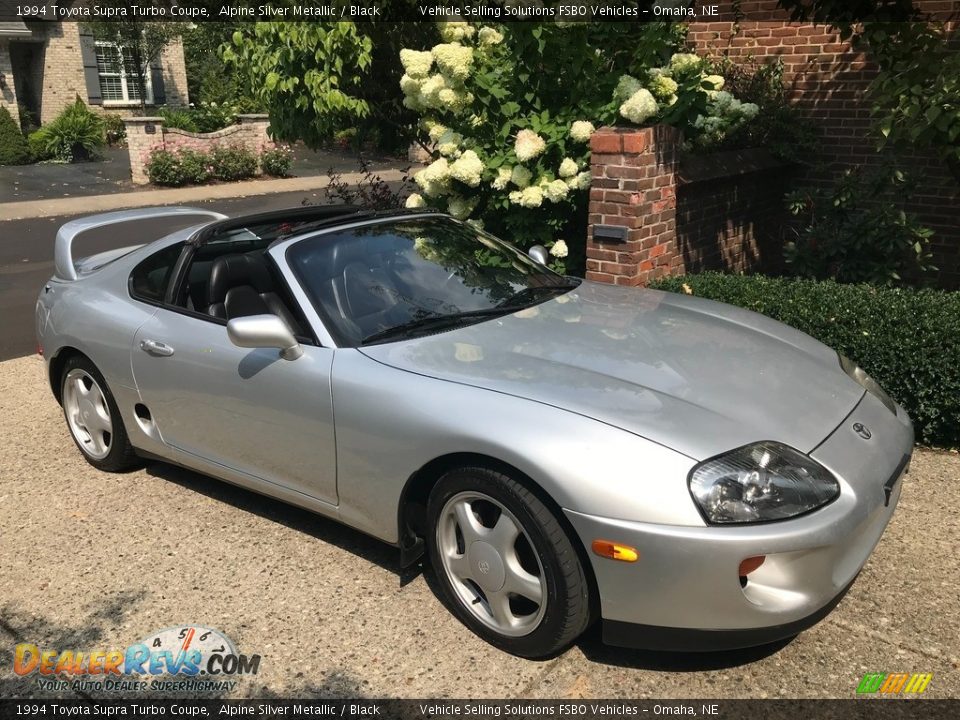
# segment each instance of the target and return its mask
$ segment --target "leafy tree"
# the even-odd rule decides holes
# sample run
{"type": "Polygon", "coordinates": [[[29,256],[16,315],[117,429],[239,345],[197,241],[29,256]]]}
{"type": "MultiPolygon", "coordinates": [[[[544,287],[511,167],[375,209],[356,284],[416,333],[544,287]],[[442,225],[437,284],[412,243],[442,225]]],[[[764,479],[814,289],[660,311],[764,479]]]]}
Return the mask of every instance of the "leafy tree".
{"type": "Polygon", "coordinates": [[[957,28],[927,21],[911,0],[779,0],[779,4],[790,11],[795,20],[820,22],[832,26],[859,48],[865,50],[878,67],[878,73],[869,86],[867,97],[871,101],[880,145],[898,144],[919,149],[933,148],[944,161],[955,178],[960,182],[960,53],[956,52],[957,28]]]}
{"type": "Polygon", "coordinates": [[[398,85],[402,71],[395,59],[404,42],[436,43],[436,31],[431,23],[364,22],[360,24],[343,22],[285,22],[239,23],[228,44],[221,48],[222,58],[234,67],[260,105],[269,109],[273,136],[289,141],[300,140],[314,149],[332,138],[335,132],[355,127],[359,130],[358,140],[374,139],[382,146],[397,148],[409,142],[416,117],[402,106],[398,85]]]}
{"type": "Polygon", "coordinates": [[[139,15],[134,14],[135,8],[143,4],[132,0],[101,0],[99,6],[107,8],[112,8],[126,13],[115,15],[116,19],[84,22],[84,26],[99,40],[111,41],[130,53],[141,110],[145,115],[146,103],[146,82],[151,64],[157,59],[164,48],[181,35],[184,25],[176,22],[159,22],[146,19],[139,15]]]}

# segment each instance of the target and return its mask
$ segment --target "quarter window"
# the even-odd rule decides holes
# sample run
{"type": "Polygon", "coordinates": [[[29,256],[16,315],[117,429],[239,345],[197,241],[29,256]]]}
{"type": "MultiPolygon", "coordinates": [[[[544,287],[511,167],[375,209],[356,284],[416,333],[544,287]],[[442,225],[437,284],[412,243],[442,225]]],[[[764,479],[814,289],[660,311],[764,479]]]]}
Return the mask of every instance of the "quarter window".
{"type": "Polygon", "coordinates": [[[153,254],[136,266],[130,276],[129,285],[130,294],[135,298],[149,302],[162,302],[175,265],[183,249],[183,243],[177,243],[153,254]]]}

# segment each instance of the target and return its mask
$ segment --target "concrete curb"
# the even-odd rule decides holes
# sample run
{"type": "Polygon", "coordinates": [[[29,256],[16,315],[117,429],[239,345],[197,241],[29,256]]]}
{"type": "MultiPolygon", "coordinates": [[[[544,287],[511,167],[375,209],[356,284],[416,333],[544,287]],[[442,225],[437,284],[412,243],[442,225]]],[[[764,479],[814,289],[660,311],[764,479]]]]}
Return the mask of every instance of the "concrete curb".
{"type": "MultiPolygon", "coordinates": [[[[195,203],[203,201],[290,192],[319,190],[327,186],[330,180],[329,175],[263,180],[169,189],[153,189],[141,191],[100,195],[0,203],[0,222],[36,218],[90,214],[129,208],[195,203]]],[[[382,169],[374,173],[387,182],[401,181],[405,173],[398,169],[382,169]]],[[[351,184],[359,182],[364,176],[363,172],[345,173],[341,176],[343,181],[351,184]]]]}

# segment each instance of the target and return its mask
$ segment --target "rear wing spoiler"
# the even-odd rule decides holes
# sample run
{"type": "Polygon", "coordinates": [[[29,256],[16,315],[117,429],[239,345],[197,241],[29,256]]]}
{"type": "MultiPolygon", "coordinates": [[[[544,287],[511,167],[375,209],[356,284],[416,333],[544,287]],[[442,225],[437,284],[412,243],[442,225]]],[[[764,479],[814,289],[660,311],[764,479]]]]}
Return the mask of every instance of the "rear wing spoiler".
{"type": "Polygon", "coordinates": [[[57,233],[55,244],[55,276],[63,280],[72,281],[78,279],[77,269],[73,259],[72,246],[74,239],[82,233],[93,229],[115,224],[146,219],[195,215],[209,217],[215,220],[224,220],[227,216],[210,210],[188,207],[159,207],[125,210],[89,216],[70,221],[62,226],[57,233]]]}

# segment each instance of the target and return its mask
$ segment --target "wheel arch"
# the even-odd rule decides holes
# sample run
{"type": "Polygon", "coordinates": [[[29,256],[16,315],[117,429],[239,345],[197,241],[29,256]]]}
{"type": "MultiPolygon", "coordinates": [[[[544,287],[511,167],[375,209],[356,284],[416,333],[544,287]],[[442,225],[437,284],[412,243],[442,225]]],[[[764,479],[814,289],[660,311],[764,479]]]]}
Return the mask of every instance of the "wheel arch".
{"type": "Polygon", "coordinates": [[[93,362],[86,353],[73,346],[67,345],[59,348],[53,356],[51,356],[48,365],[48,380],[54,396],[58,403],[62,405],[62,394],[61,379],[64,367],[70,358],[79,356],[93,362]]]}
{"type": "Polygon", "coordinates": [[[509,463],[489,455],[473,452],[455,452],[436,457],[422,466],[407,479],[400,497],[398,512],[398,532],[402,566],[409,566],[421,556],[423,549],[423,539],[426,528],[426,507],[430,492],[443,475],[452,469],[464,467],[482,467],[506,474],[523,485],[544,503],[567,534],[578,555],[589,585],[591,614],[594,618],[599,610],[599,592],[596,578],[585,546],[559,505],[543,487],[526,473],[509,463]]]}

